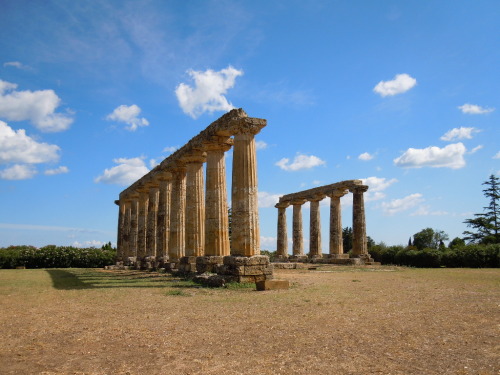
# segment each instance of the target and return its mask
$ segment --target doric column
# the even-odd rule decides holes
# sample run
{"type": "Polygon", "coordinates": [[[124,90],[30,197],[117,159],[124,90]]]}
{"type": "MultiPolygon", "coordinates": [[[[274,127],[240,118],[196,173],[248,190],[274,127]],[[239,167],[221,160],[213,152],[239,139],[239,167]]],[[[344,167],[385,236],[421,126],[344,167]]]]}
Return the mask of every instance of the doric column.
{"type": "Polygon", "coordinates": [[[186,165],[187,170],[186,179],[186,239],[185,256],[203,256],[205,243],[205,204],[204,189],[203,164],[206,159],[206,153],[200,150],[196,150],[190,155],[182,158],[186,165]]]}
{"type": "Polygon", "coordinates": [[[123,261],[123,257],[124,251],[123,247],[125,228],[125,201],[123,199],[114,202],[119,206],[118,226],[117,235],[117,248],[116,261],[118,262],[123,261]]]}
{"type": "Polygon", "coordinates": [[[322,257],[321,232],[321,228],[320,211],[319,207],[320,201],[325,197],[321,196],[311,198],[310,203],[310,228],[309,257],[322,257]]]}
{"type": "Polygon", "coordinates": [[[139,203],[138,224],[137,257],[137,261],[142,260],[147,254],[146,246],[147,230],[147,222],[148,202],[149,194],[147,190],[139,192],[139,203]]]}
{"type": "Polygon", "coordinates": [[[226,256],[230,254],[229,231],[227,196],[225,160],[224,153],[229,150],[232,144],[232,140],[228,137],[213,137],[210,142],[203,145],[207,153],[206,174],[206,179],[205,232],[205,255],[210,256],[226,256]]]}
{"type": "Polygon", "coordinates": [[[157,253],[157,220],[158,210],[159,188],[158,186],[152,185],[149,190],[148,209],[147,229],[146,250],[146,256],[156,257],[157,253]]]}
{"type": "Polygon", "coordinates": [[[364,192],[368,191],[368,186],[360,185],[362,186],[357,186],[352,189],[353,195],[353,255],[358,256],[368,254],[367,246],[366,227],[365,215],[364,202],[364,192]]]}
{"type": "Polygon", "coordinates": [[[289,205],[289,203],[279,203],[274,206],[279,209],[278,210],[277,236],[277,250],[276,255],[279,257],[288,257],[288,247],[287,228],[286,213],[286,209],[289,205]]]}
{"type": "Polygon", "coordinates": [[[330,225],[329,248],[329,254],[333,257],[343,254],[342,222],[341,215],[341,207],[340,198],[348,192],[345,190],[339,190],[329,195],[331,200],[330,207],[330,225]]]}
{"type": "Polygon", "coordinates": [[[231,255],[240,256],[251,256],[260,254],[260,231],[259,227],[257,166],[255,136],[262,128],[258,126],[247,126],[238,130],[234,137],[233,161],[232,170],[232,212],[231,233],[231,255]]]}
{"type": "Polygon", "coordinates": [[[168,246],[170,226],[170,209],[171,187],[171,181],[172,175],[168,172],[164,172],[159,179],[159,200],[158,204],[157,227],[157,257],[161,257],[165,261],[168,257],[168,246]]]}
{"type": "Polygon", "coordinates": [[[131,207],[130,224],[129,247],[129,257],[137,257],[138,239],[138,225],[139,205],[139,201],[138,197],[133,197],[131,200],[131,207]]]}
{"type": "Polygon", "coordinates": [[[306,201],[305,199],[295,200],[290,203],[293,205],[293,256],[304,256],[303,234],[302,221],[302,216],[301,207],[306,201]]]}
{"type": "Polygon", "coordinates": [[[173,178],[172,182],[171,203],[170,222],[169,255],[169,262],[175,262],[185,255],[185,218],[186,196],[186,168],[183,164],[179,164],[170,170],[173,178]]]}
{"type": "Polygon", "coordinates": [[[122,251],[122,261],[125,262],[127,261],[128,257],[133,256],[130,253],[130,237],[131,227],[130,229],[131,223],[131,200],[124,200],[124,219],[123,230],[122,241],[121,245],[123,250],[122,251]]]}

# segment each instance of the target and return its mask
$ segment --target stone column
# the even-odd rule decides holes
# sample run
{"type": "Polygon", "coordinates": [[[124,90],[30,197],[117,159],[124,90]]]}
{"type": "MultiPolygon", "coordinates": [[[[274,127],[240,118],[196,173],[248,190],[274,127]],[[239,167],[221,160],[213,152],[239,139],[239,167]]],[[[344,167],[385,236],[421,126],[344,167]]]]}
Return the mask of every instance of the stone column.
{"type": "Polygon", "coordinates": [[[168,172],[164,172],[162,176],[159,179],[159,196],[157,222],[157,257],[159,257],[160,262],[166,261],[168,257],[168,245],[170,226],[170,209],[171,187],[171,181],[172,175],[168,172]]]}
{"type": "Polygon", "coordinates": [[[251,256],[260,254],[260,237],[258,205],[258,191],[257,168],[256,149],[254,135],[261,131],[259,126],[241,128],[234,136],[233,162],[232,169],[232,210],[231,255],[238,256],[251,256]]]}
{"type": "Polygon", "coordinates": [[[137,254],[137,262],[139,265],[147,254],[146,244],[147,232],[147,222],[148,202],[149,194],[147,190],[145,191],[140,191],[139,196],[139,208],[138,219],[137,254]]]}
{"type": "Polygon", "coordinates": [[[157,220],[158,210],[159,190],[159,186],[152,185],[149,190],[148,209],[147,229],[146,250],[146,255],[149,257],[156,257],[157,253],[157,220]]]}
{"type": "Polygon", "coordinates": [[[205,233],[205,256],[226,256],[230,254],[228,211],[227,199],[226,176],[225,159],[224,152],[229,150],[232,144],[232,140],[228,137],[213,137],[210,143],[205,144],[203,148],[207,151],[206,178],[205,233]]]}
{"type": "Polygon", "coordinates": [[[192,155],[183,158],[187,168],[186,183],[186,239],[185,256],[203,256],[205,243],[205,204],[204,189],[203,164],[206,159],[206,153],[202,151],[193,151],[192,155]]]}
{"type": "Polygon", "coordinates": [[[133,197],[131,200],[131,208],[130,225],[129,248],[129,257],[137,257],[138,239],[138,225],[139,205],[139,201],[138,197],[133,197]]]}
{"type": "Polygon", "coordinates": [[[125,264],[130,256],[130,249],[131,215],[131,200],[125,200],[124,205],[124,221],[123,230],[122,241],[121,245],[123,250],[122,253],[122,260],[125,264]]]}
{"type": "Polygon", "coordinates": [[[279,209],[278,210],[277,238],[277,250],[276,254],[278,258],[288,258],[288,247],[287,228],[286,213],[286,209],[289,205],[289,203],[279,203],[274,206],[279,209]]]}
{"type": "Polygon", "coordinates": [[[341,208],[340,198],[347,193],[347,191],[339,190],[329,195],[331,200],[330,207],[330,226],[329,249],[329,256],[332,258],[337,258],[341,257],[344,251],[343,248],[342,227],[341,208]]]}
{"type": "Polygon", "coordinates": [[[362,257],[368,254],[367,246],[366,227],[365,215],[364,202],[364,192],[368,191],[368,186],[357,186],[352,189],[353,195],[353,252],[354,257],[362,257]]]}
{"type": "Polygon", "coordinates": [[[117,232],[117,247],[116,262],[123,262],[123,257],[124,251],[123,247],[125,227],[125,202],[122,198],[122,200],[115,201],[119,207],[118,225],[117,232]]]}
{"type": "Polygon", "coordinates": [[[184,256],[185,250],[185,218],[186,196],[186,167],[180,163],[175,167],[171,171],[173,179],[172,182],[171,203],[170,222],[169,255],[169,262],[177,262],[180,258],[184,256]]]}
{"type": "Polygon", "coordinates": [[[293,256],[304,256],[303,234],[302,221],[302,217],[301,206],[307,201],[304,199],[300,200],[296,200],[291,202],[293,206],[293,256]]]}
{"type": "Polygon", "coordinates": [[[316,197],[310,200],[310,236],[309,257],[314,258],[322,258],[321,229],[320,211],[319,206],[320,202],[323,198],[323,196],[319,197],[316,197]]]}

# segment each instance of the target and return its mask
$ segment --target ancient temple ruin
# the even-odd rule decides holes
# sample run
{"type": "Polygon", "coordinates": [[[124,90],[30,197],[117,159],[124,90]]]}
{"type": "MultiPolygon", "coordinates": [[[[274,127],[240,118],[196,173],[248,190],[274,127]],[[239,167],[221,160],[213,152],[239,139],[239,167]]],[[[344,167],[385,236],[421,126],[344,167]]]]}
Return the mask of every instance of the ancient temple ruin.
{"type": "Polygon", "coordinates": [[[277,241],[277,258],[281,261],[310,261],[341,264],[372,264],[373,260],[368,253],[367,246],[366,225],[364,203],[364,192],[368,191],[368,186],[362,184],[362,180],[348,180],[282,196],[275,206],[278,210],[277,241]],[[342,233],[341,208],[340,198],[349,192],[353,192],[353,246],[351,255],[344,253],[342,233]],[[330,197],[330,219],[329,254],[323,259],[321,239],[321,223],[319,206],[321,201],[326,197],[330,197]],[[302,205],[310,201],[310,226],[309,255],[304,254],[302,214],[302,205]],[[293,206],[293,244],[292,255],[288,256],[288,244],[286,210],[289,205],[293,206]]]}
{"type": "Polygon", "coordinates": [[[188,272],[201,272],[208,271],[230,276],[237,281],[257,281],[273,277],[268,256],[260,256],[256,149],[254,136],[267,124],[265,119],[251,118],[241,109],[233,109],[214,122],[144,176],[121,192],[118,200],[119,210],[117,251],[118,262],[138,268],[155,268],[162,267],[188,272]],[[225,153],[233,146],[231,209],[232,213],[231,242],[229,238],[228,210],[226,180],[225,153]],[[206,184],[204,180],[203,166],[206,162],[206,184]]]}

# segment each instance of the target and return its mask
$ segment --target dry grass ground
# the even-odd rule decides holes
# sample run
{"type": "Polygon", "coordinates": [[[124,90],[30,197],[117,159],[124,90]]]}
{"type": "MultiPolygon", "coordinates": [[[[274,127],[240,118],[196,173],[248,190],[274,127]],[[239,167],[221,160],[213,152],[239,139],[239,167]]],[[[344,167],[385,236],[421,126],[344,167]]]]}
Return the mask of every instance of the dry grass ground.
{"type": "Polygon", "coordinates": [[[70,269],[58,270],[0,270],[0,374],[334,374],[499,374],[499,335],[500,269],[416,269],[381,267],[368,268],[324,267],[314,270],[289,270],[275,271],[277,278],[290,280],[294,286],[290,290],[258,292],[251,288],[219,289],[198,288],[191,283],[177,280],[170,276],[135,272],[70,269]]]}

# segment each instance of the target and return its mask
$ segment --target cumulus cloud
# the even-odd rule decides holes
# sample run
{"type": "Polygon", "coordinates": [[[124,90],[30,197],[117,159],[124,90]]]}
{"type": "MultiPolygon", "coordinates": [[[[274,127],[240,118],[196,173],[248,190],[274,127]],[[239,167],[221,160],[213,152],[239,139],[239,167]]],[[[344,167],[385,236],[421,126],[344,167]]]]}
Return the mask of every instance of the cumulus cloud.
{"type": "Polygon", "coordinates": [[[274,164],[284,170],[289,171],[296,171],[302,169],[309,169],[317,166],[326,164],[326,162],[317,157],[313,155],[307,156],[309,155],[299,154],[295,156],[295,157],[292,163],[290,163],[290,159],[284,158],[274,164]]]}
{"type": "Polygon", "coordinates": [[[163,149],[163,152],[174,153],[176,151],[181,147],[178,146],[168,146],[163,149]]]}
{"type": "Polygon", "coordinates": [[[500,159],[500,151],[496,153],[493,157],[493,159],[500,159]]]}
{"type": "Polygon", "coordinates": [[[463,139],[472,139],[473,135],[473,133],[477,133],[482,131],[478,129],[473,127],[461,127],[459,128],[454,128],[445,133],[444,135],[440,137],[441,140],[446,141],[453,141],[463,139]]]}
{"type": "Polygon", "coordinates": [[[130,106],[124,105],[120,105],[119,107],[115,108],[113,112],[106,117],[107,120],[125,123],[125,124],[129,125],[125,128],[130,131],[135,131],[139,127],[147,126],[150,124],[146,118],[140,118],[138,117],[141,111],[141,108],[134,104],[130,106]]]}
{"type": "Polygon", "coordinates": [[[369,154],[371,153],[366,152],[361,154],[358,157],[359,160],[366,161],[372,160],[374,157],[374,155],[369,154]]]}
{"type": "Polygon", "coordinates": [[[58,168],[45,170],[44,173],[46,175],[51,175],[64,174],[69,172],[69,169],[65,166],[59,166],[58,168]]]}
{"type": "Polygon", "coordinates": [[[381,206],[384,213],[388,215],[392,215],[399,212],[405,211],[412,208],[416,206],[424,201],[422,194],[416,193],[407,196],[403,198],[391,200],[390,202],[382,202],[381,206]]]}
{"type": "Polygon", "coordinates": [[[403,93],[409,90],[414,87],[417,83],[416,79],[413,78],[409,75],[405,73],[403,74],[397,74],[393,80],[385,81],[381,81],[374,87],[373,91],[379,94],[383,97],[388,96],[392,96],[403,93]]]}
{"type": "Polygon", "coordinates": [[[102,175],[94,179],[95,184],[96,183],[116,184],[125,186],[129,185],[143,176],[149,171],[144,162],[143,158],[137,157],[135,158],[118,158],[113,160],[114,164],[119,164],[109,169],[105,169],[102,175]]]}
{"type": "Polygon", "coordinates": [[[389,179],[372,176],[367,178],[362,179],[363,184],[369,186],[369,189],[365,195],[365,201],[373,201],[383,199],[386,195],[383,191],[399,180],[395,179],[396,178],[389,179]]]}
{"type": "Polygon", "coordinates": [[[458,107],[462,112],[462,113],[469,114],[484,114],[492,112],[496,109],[492,108],[484,108],[478,105],[476,105],[467,103],[463,105],[458,107]]]}
{"type": "Polygon", "coordinates": [[[396,166],[405,168],[438,167],[444,167],[454,169],[458,169],[465,166],[464,154],[466,153],[466,147],[461,143],[455,143],[442,148],[433,146],[422,149],[418,149],[410,148],[399,157],[393,160],[396,166]]]}
{"type": "Polygon", "coordinates": [[[266,192],[262,191],[258,192],[258,207],[264,208],[267,207],[274,207],[275,204],[278,203],[279,199],[283,194],[273,194],[266,192]]]}
{"type": "Polygon", "coordinates": [[[205,112],[212,113],[215,111],[228,111],[234,108],[232,104],[226,99],[225,95],[234,85],[237,77],[243,75],[243,71],[235,69],[231,65],[226,68],[219,71],[214,71],[210,69],[203,71],[196,71],[192,70],[186,71],[194,81],[194,87],[184,83],[180,83],[176,88],[175,92],[180,106],[183,112],[195,119],[205,112]]]}
{"type": "Polygon", "coordinates": [[[37,142],[26,134],[24,129],[20,129],[16,131],[9,127],[7,123],[0,121],[0,164],[15,163],[22,163],[33,164],[51,162],[57,161],[59,158],[59,153],[60,149],[57,145],[53,145],[45,143],[41,143],[37,142]]]}
{"type": "Polygon", "coordinates": [[[24,70],[28,70],[31,68],[25,65],[20,62],[16,61],[12,61],[10,62],[6,62],[2,65],[5,67],[13,67],[24,70]]]}
{"type": "Polygon", "coordinates": [[[428,205],[421,205],[415,212],[410,215],[411,216],[443,216],[448,214],[448,212],[444,211],[431,211],[430,206],[428,205]]]}
{"type": "Polygon", "coordinates": [[[0,178],[7,180],[20,180],[29,179],[33,177],[37,172],[35,167],[31,165],[25,165],[15,164],[15,165],[0,171],[0,178]]]}
{"type": "Polygon", "coordinates": [[[45,90],[29,91],[31,90],[19,91],[15,90],[18,85],[12,83],[0,80],[0,116],[10,121],[23,121],[28,120],[38,129],[45,132],[56,132],[68,129],[73,120],[69,115],[54,112],[59,107],[61,100],[53,90],[45,90]]]}
{"type": "Polygon", "coordinates": [[[272,250],[276,249],[277,239],[276,237],[271,237],[261,236],[260,238],[260,242],[261,248],[268,250],[272,250]]]}
{"type": "Polygon", "coordinates": [[[256,141],[256,149],[258,150],[262,150],[267,148],[268,146],[269,145],[265,142],[260,140],[258,141],[256,141]]]}

